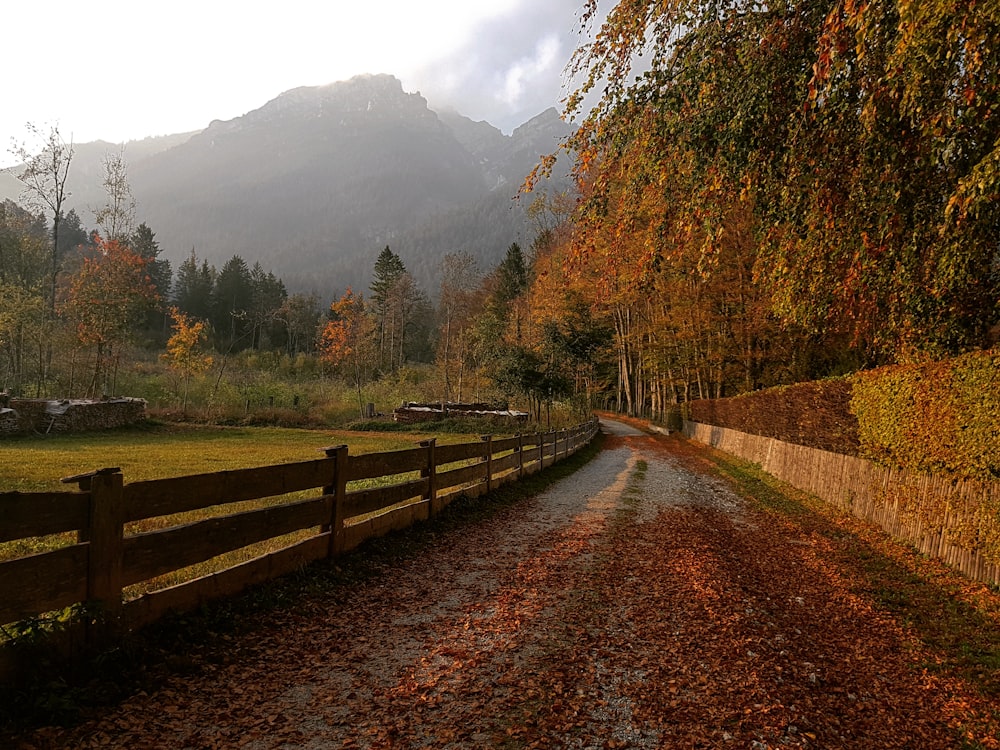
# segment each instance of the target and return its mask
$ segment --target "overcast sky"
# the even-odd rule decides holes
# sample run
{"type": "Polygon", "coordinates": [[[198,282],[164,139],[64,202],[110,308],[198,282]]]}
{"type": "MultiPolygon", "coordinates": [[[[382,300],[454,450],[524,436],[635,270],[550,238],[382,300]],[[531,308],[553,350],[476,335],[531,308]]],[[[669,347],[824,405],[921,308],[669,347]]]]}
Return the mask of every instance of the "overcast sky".
{"type": "Polygon", "coordinates": [[[566,93],[562,72],[580,38],[577,32],[581,0],[351,0],[256,2],[221,0],[51,0],[45,3],[13,2],[4,7],[0,56],[5,74],[0,112],[0,164],[10,163],[10,142],[26,140],[25,122],[47,127],[56,123],[65,139],[80,143],[99,139],[114,142],[202,129],[213,120],[237,118],[291,88],[326,84],[364,73],[390,73],[401,79],[406,91],[420,91],[434,107],[450,106],[475,119],[486,119],[506,131],[561,100],[566,93]]]}

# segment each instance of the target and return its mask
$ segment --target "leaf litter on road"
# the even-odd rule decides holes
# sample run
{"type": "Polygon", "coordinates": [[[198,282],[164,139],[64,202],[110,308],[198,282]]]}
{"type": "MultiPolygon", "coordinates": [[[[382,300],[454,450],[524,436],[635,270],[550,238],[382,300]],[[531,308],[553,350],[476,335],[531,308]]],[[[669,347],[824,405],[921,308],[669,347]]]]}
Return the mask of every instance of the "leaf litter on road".
{"type": "MultiPolygon", "coordinates": [[[[943,659],[900,615],[881,606],[849,553],[864,531],[846,519],[832,535],[829,518],[816,520],[812,511],[785,516],[735,494],[703,458],[704,451],[682,441],[641,435],[618,426],[598,458],[539,497],[502,510],[482,523],[443,531],[422,555],[401,560],[343,590],[316,592],[293,609],[273,611],[227,643],[225,653],[194,654],[194,668],[173,673],[159,690],[138,694],[70,729],[46,728],[18,739],[21,747],[280,748],[810,748],[999,748],[995,698],[956,668],[942,667],[943,659]]],[[[969,585],[976,602],[994,602],[994,593],[969,585]]]]}

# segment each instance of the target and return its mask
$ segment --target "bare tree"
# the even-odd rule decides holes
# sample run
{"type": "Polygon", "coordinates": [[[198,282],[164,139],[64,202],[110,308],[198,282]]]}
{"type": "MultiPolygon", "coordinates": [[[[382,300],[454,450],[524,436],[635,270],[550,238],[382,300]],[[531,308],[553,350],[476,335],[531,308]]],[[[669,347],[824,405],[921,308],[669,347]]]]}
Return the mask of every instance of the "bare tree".
{"type": "Polygon", "coordinates": [[[124,146],[117,154],[111,153],[106,154],[103,163],[105,172],[103,183],[107,198],[105,206],[95,212],[95,219],[105,239],[124,243],[128,243],[133,234],[135,227],[136,204],[127,177],[127,167],[124,154],[124,146]]]}
{"type": "Polygon", "coordinates": [[[68,143],[63,139],[57,125],[51,126],[47,134],[39,127],[29,123],[27,127],[37,141],[43,145],[37,153],[33,153],[26,144],[13,142],[10,152],[22,161],[21,166],[13,171],[14,176],[26,187],[22,198],[29,207],[43,213],[52,212],[52,234],[47,301],[50,317],[55,316],[56,289],[60,263],[59,254],[59,230],[63,215],[63,205],[70,194],[66,186],[74,151],[72,140],[68,143]]]}
{"type": "Polygon", "coordinates": [[[482,278],[475,260],[468,252],[446,254],[442,262],[440,296],[440,324],[438,357],[444,376],[445,400],[452,400],[454,382],[452,378],[453,363],[457,365],[457,387],[458,401],[463,401],[463,389],[466,366],[470,351],[469,340],[469,330],[482,302],[481,286],[482,278]]]}

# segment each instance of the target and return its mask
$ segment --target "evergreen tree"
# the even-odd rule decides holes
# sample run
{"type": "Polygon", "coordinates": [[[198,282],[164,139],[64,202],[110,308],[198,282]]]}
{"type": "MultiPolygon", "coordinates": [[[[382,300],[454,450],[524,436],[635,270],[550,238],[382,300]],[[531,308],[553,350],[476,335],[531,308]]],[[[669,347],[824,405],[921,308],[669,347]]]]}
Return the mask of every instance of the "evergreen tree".
{"type": "Polygon", "coordinates": [[[395,353],[402,352],[403,330],[406,323],[402,320],[401,297],[405,293],[403,287],[412,286],[412,281],[408,284],[404,279],[408,277],[407,271],[401,259],[387,245],[376,259],[373,271],[373,280],[370,286],[372,294],[369,303],[375,319],[378,348],[378,358],[380,366],[383,370],[393,370],[398,359],[395,353]]]}
{"type": "Polygon", "coordinates": [[[211,308],[211,320],[216,333],[220,350],[242,349],[251,345],[252,325],[249,312],[252,305],[253,287],[249,268],[245,260],[235,254],[223,267],[219,273],[215,284],[211,308]]]}
{"type": "Polygon", "coordinates": [[[153,232],[146,223],[140,223],[130,239],[129,244],[135,253],[146,261],[146,269],[159,303],[147,315],[146,328],[152,339],[159,344],[164,344],[169,333],[169,319],[166,310],[167,302],[170,298],[172,275],[171,263],[167,260],[158,258],[161,250],[153,232]]]}
{"type": "Polygon", "coordinates": [[[284,283],[271,272],[265,272],[258,261],[251,270],[250,275],[251,288],[250,321],[252,328],[252,347],[258,349],[274,346],[284,346],[283,336],[284,330],[278,320],[279,312],[288,296],[284,283]]]}
{"type": "Polygon", "coordinates": [[[211,316],[211,301],[213,297],[216,273],[214,267],[210,267],[206,261],[202,261],[200,267],[194,249],[192,249],[190,256],[180,265],[173,291],[173,299],[177,308],[191,317],[200,320],[209,320],[211,316]]]}

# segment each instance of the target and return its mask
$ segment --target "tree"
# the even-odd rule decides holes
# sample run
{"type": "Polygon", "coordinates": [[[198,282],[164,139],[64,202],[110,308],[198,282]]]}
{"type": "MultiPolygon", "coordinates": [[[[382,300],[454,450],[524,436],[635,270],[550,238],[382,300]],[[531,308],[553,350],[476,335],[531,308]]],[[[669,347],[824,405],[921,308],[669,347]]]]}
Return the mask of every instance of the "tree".
{"type": "MultiPolygon", "coordinates": [[[[575,171],[583,198],[574,219],[579,230],[573,262],[605,245],[627,250],[637,232],[650,238],[633,256],[634,267],[652,273],[677,259],[703,276],[711,275],[725,252],[741,252],[760,296],[786,329],[833,341],[847,335],[868,364],[905,357],[915,350],[943,353],[989,344],[988,329],[1000,320],[1000,278],[994,273],[1000,180],[1000,90],[995,52],[1000,46],[1000,6],[954,0],[849,2],[793,0],[772,3],[624,0],[610,9],[593,43],[580,46],[569,68],[584,80],[568,101],[568,115],[581,114],[589,95],[603,85],[603,95],[565,145],[577,155],[575,171]],[[632,69],[641,54],[643,71],[632,69]]],[[[599,18],[598,1],[588,0],[581,18],[585,26],[599,18]]]]}
{"type": "Polygon", "coordinates": [[[135,221],[136,205],[127,176],[127,167],[124,156],[124,146],[119,152],[106,154],[103,161],[104,173],[103,184],[106,194],[106,204],[95,212],[95,218],[104,238],[127,244],[133,239],[135,221]]]}
{"type": "Polygon", "coordinates": [[[95,367],[88,393],[92,395],[114,389],[116,369],[109,365],[118,363],[121,348],[129,339],[136,326],[136,321],[144,319],[145,313],[157,299],[147,268],[147,261],[120,243],[98,237],[97,251],[92,255],[84,258],[81,267],[70,281],[68,295],[61,311],[76,325],[77,336],[81,343],[95,346],[95,367]]]}
{"type": "Polygon", "coordinates": [[[179,310],[195,318],[202,320],[209,320],[212,315],[212,301],[214,297],[216,274],[214,267],[209,266],[205,259],[200,265],[193,248],[189,256],[179,266],[176,282],[173,289],[173,300],[179,310]]]}
{"type": "Polygon", "coordinates": [[[47,134],[34,124],[28,124],[28,129],[36,140],[40,141],[40,150],[33,154],[25,144],[15,144],[10,151],[23,162],[19,172],[15,176],[26,187],[26,198],[30,205],[42,211],[46,210],[51,214],[52,228],[48,276],[47,301],[51,317],[55,316],[57,280],[60,268],[60,227],[63,217],[63,205],[70,194],[67,188],[67,182],[74,151],[72,140],[68,143],[64,141],[57,126],[52,126],[47,134]]]}
{"type": "Polygon", "coordinates": [[[0,389],[19,393],[32,378],[30,366],[32,351],[39,353],[37,376],[40,391],[44,359],[43,355],[52,321],[48,319],[45,295],[47,274],[48,238],[44,222],[10,201],[5,201],[0,204],[0,350],[3,354],[5,363],[0,381],[0,389]]]}
{"type": "Polygon", "coordinates": [[[343,296],[331,304],[328,313],[328,319],[320,332],[319,351],[322,362],[335,371],[346,375],[355,386],[360,414],[364,417],[364,401],[362,395],[362,386],[373,376],[378,353],[375,347],[374,337],[376,330],[374,322],[366,309],[364,298],[348,288],[343,296]]]}
{"type": "Polygon", "coordinates": [[[379,354],[380,366],[386,370],[393,370],[402,323],[400,319],[401,291],[400,285],[407,272],[402,260],[387,245],[376,259],[373,270],[373,279],[370,286],[371,296],[369,302],[375,316],[378,333],[379,354]]]}
{"type": "Polygon", "coordinates": [[[167,342],[166,353],[161,355],[167,362],[169,367],[180,375],[183,385],[182,410],[186,415],[191,378],[206,371],[212,366],[213,358],[205,352],[207,338],[206,325],[204,321],[193,319],[173,306],[169,311],[172,321],[173,334],[167,342]]]}
{"type": "Polygon", "coordinates": [[[470,334],[475,318],[481,313],[483,296],[480,291],[482,278],[475,259],[468,253],[450,253],[442,260],[439,311],[440,328],[438,339],[438,360],[444,376],[445,400],[451,401],[455,389],[458,403],[463,401],[466,370],[472,363],[472,343],[470,334]]]}
{"type": "Polygon", "coordinates": [[[251,347],[259,350],[266,344],[270,345],[277,334],[281,332],[281,328],[275,328],[278,314],[288,295],[283,282],[271,272],[265,272],[258,261],[250,271],[251,297],[248,312],[251,328],[251,347]]]}
{"type": "Polygon", "coordinates": [[[253,328],[249,312],[253,298],[253,286],[249,268],[243,258],[235,254],[223,267],[216,279],[213,291],[211,320],[217,336],[220,350],[238,350],[251,346],[253,328]]]}
{"type": "Polygon", "coordinates": [[[168,316],[161,303],[171,298],[171,291],[172,273],[170,261],[159,257],[161,250],[153,232],[148,225],[143,222],[136,228],[127,244],[141,257],[147,262],[147,268],[151,283],[158,299],[161,304],[147,314],[146,326],[149,331],[162,341],[157,332],[166,330],[168,316]]]}
{"type": "Polygon", "coordinates": [[[274,315],[285,329],[285,344],[287,354],[294,356],[301,352],[308,352],[314,349],[316,334],[320,318],[320,309],[318,299],[315,294],[306,295],[297,293],[287,297],[274,315]]]}

